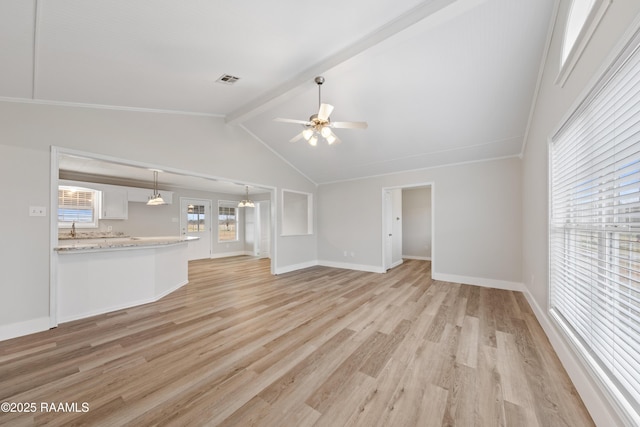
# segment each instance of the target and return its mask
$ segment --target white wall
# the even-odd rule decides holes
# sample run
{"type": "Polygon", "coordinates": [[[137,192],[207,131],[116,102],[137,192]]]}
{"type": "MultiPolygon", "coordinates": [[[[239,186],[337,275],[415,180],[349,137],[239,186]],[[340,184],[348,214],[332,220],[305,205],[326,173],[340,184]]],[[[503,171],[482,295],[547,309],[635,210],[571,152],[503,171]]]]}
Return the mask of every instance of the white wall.
{"type": "MultiPolygon", "coordinates": [[[[27,215],[29,205],[50,206],[50,147],[55,146],[144,163],[171,170],[181,170],[243,182],[312,193],[316,191],[315,186],[239,127],[225,125],[223,120],[209,117],[17,103],[1,101],[0,106],[0,168],[2,175],[0,191],[3,195],[3,213],[0,229],[2,253],[1,262],[2,280],[0,288],[0,339],[41,329],[49,314],[49,217],[35,218],[27,215]]],[[[317,259],[316,235],[282,238],[276,235],[276,271],[311,262],[317,259]]],[[[277,214],[277,228],[281,226],[277,214]]]]}
{"type": "Polygon", "coordinates": [[[382,269],[382,189],[386,187],[400,187],[432,182],[434,195],[433,217],[435,232],[433,239],[433,272],[435,278],[509,288],[520,288],[522,279],[521,262],[522,236],[521,187],[521,161],[517,158],[497,160],[421,170],[319,186],[318,191],[318,255],[320,262],[330,265],[342,264],[354,264],[376,271],[382,269]],[[344,250],[355,253],[353,257],[343,255],[344,250]]]}
{"type": "Polygon", "coordinates": [[[49,217],[28,217],[29,206],[43,206],[49,209],[50,192],[49,185],[49,152],[5,145],[0,145],[0,184],[2,199],[0,206],[0,297],[0,338],[17,335],[24,330],[31,331],[49,328],[49,217]]]}
{"type": "Polygon", "coordinates": [[[617,43],[640,11],[640,2],[633,0],[613,1],[564,87],[555,84],[559,68],[560,50],[570,1],[562,0],[560,5],[542,78],[536,106],[532,119],[523,159],[523,267],[523,278],[531,296],[530,300],[540,321],[597,424],[603,426],[621,425],[620,421],[612,411],[581,366],[579,361],[568,348],[549,319],[548,312],[548,159],[548,139],[561,123],[566,114],[588,87],[590,81],[594,79],[617,43]]]}
{"type": "Polygon", "coordinates": [[[402,249],[403,257],[408,258],[422,259],[431,260],[431,241],[432,237],[431,214],[431,187],[416,188],[402,189],[402,196],[403,232],[402,249]]]}

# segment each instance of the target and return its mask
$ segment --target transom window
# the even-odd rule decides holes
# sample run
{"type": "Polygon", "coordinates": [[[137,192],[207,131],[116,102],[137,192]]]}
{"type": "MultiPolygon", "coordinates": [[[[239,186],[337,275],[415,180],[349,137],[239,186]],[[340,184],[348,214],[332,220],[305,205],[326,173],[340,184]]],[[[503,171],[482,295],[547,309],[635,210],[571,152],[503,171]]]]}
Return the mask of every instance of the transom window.
{"type": "Polygon", "coordinates": [[[218,201],[218,242],[229,242],[238,240],[238,225],[237,202],[225,201],[218,201]]]}
{"type": "Polygon", "coordinates": [[[595,3],[595,0],[573,0],[566,25],[565,36],[563,41],[562,58],[562,63],[565,63],[570,51],[574,46],[582,29],[584,26],[595,3]]]}
{"type": "Polygon", "coordinates": [[[561,51],[560,70],[557,83],[563,85],[572,71],[578,60],[592,36],[612,0],[573,0],[569,9],[561,51]]]}

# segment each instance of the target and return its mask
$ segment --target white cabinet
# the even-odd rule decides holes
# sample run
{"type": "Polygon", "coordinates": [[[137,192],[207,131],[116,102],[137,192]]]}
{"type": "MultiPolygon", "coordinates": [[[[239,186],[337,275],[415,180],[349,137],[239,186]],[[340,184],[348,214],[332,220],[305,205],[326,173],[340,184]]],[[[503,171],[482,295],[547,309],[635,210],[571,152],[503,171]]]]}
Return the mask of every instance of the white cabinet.
{"type": "Polygon", "coordinates": [[[100,219],[128,219],[128,195],[126,189],[114,188],[110,188],[104,187],[101,192],[102,196],[101,197],[100,219]]]}

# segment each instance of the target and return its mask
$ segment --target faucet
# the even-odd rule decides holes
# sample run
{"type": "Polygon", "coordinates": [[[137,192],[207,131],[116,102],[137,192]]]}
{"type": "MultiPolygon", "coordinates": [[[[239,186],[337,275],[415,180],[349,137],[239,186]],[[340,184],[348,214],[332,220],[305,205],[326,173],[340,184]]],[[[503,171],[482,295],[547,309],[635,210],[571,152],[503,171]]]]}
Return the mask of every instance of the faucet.
{"type": "Polygon", "coordinates": [[[71,231],[70,233],[72,238],[75,238],[76,237],[76,233],[75,222],[73,222],[71,227],[71,231]]]}

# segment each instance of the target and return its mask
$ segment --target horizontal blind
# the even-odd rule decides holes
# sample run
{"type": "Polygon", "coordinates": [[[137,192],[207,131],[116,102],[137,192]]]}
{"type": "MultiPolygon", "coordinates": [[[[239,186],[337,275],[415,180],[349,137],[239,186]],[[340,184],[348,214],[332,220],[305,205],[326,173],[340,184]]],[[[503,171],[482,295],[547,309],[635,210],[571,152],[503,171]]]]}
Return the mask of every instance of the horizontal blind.
{"type": "Polygon", "coordinates": [[[92,223],[94,221],[95,191],[90,190],[68,189],[60,188],[58,191],[58,222],[92,223]]]}
{"type": "Polygon", "coordinates": [[[634,50],[608,72],[607,79],[598,85],[553,138],[550,155],[550,309],[563,326],[570,331],[569,337],[601,376],[611,395],[634,421],[640,419],[640,55],[634,50]]]}
{"type": "Polygon", "coordinates": [[[72,208],[93,208],[93,198],[94,192],[92,191],[73,190],[59,189],[58,192],[58,203],[59,207],[72,208]]]}

